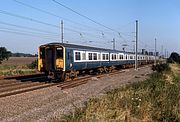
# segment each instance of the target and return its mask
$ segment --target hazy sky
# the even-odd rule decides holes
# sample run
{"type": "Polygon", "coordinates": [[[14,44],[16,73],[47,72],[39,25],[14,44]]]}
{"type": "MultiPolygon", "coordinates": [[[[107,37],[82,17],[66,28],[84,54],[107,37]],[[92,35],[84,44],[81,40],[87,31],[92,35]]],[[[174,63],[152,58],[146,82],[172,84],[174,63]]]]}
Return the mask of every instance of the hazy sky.
{"type": "Polygon", "coordinates": [[[15,52],[36,53],[39,45],[51,42],[60,42],[60,21],[64,20],[64,41],[69,43],[86,45],[107,48],[112,48],[112,39],[115,38],[116,42],[116,49],[122,50],[123,45],[128,45],[125,50],[131,51],[133,48],[135,37],[135,20],[139,20],[139,49],[145,48],[149,51],[154,51],[154,39],[157,38],[157,51],[162,52],[162,47],[170,52],[175,51],[180,52],[180,0],[55,0],[82,14],[104,25],[110,29],[104,27],[96,24],[80,16],[50,0],[0,0],[0,46],[6,46],[10,51],[15,52]]]}

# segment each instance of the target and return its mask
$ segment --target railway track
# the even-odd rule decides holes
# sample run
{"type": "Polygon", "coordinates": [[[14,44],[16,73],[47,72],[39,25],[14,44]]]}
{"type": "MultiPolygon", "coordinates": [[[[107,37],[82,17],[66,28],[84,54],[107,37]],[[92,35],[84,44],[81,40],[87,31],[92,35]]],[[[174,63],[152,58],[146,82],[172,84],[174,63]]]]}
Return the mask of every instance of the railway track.
{"type": "Polygon", "coordinates": [[[37,74],[23,75],[10,76],[4,77],[0,77],[0,80],[4,80],[17,79],[18,80],[19,78],[19,80],[24,78],[25,79],[29,78],[33,78],[37,77],[35,78],[40,77],[46,76],[45,75],[41,73],[37,73],[37,74]]]}
{"type": "Polygon", "coordinates": [[[55,85],[56,84],[50,83],[46,83],[49,81],[45,75],[43,74],[34,74],[30,75],[22,75],[10,77],[1,77],[0,80],[0,98],[4,97],[18,94],[26,92],[35,90],[48,87],[55,85]]]}
{"type": "Polygon", "coordinates": [[[32,91],[49,87],[56,86],[62,89],[62,90],[75,87],[86,83],[91,80],[95,77],[96,78],[101,78],[105,76],[110,76],[117,75],[121,73],[126,72],[131,69],[125,69],[123,70],[116,70],[112,72],[108,73],[100,74],[96,75],[80,76],[80,77],[73,80],[70,80],[63,82],[58,83],[54,82],[49,82],[49,79],[43,75],[42,74],[34,75],[22,76],[12,77],[4,78],[0,80],[0,98],[1,98],[5,97],[19,94],[32,91]]]}

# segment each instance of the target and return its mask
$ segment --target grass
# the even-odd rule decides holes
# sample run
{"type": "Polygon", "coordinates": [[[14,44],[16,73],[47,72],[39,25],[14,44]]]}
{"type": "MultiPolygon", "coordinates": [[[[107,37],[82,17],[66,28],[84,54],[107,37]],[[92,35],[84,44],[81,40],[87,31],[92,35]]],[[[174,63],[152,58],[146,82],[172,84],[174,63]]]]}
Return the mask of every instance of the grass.
{"type": "Polygon", "coordinates": [[[89,100],[85,105],[85,107],[80,108],[76,108],[75,112],[73,112],[67,115],[63,115],[62,117],[58,118],[53,118],[52,121],[55,122],[117,122],[121,121],[126,122],[137,122],[141,121],[146,122],[162,122],[160,121],[167,122],[180,122],[180,66],[174,63],[171,67],[171,71],[167,71],[162,73],[153,73],[149,79],[144,81],[131,84],[110,91],[104,96],[100,98],[94,98],[89,100]]]}
{"type": "Polygon", "coordinates": [[[0,65],[0,76],[6,76],[21,75],[30,74],[37,73],[37,72],[36,68],[32,67],[34,68],[30,67],[32,64],[19,64],[17,65],[0,65]]]}

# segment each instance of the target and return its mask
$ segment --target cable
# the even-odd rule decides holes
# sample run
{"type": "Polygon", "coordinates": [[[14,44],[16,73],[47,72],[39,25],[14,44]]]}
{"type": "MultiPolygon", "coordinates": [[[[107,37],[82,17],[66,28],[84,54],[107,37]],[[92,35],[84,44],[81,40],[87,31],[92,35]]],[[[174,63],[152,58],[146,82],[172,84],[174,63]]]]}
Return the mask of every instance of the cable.
{"type": "Polygon", "coordinates": [[[55,17],[61,19],[63,19],[75,24],[82,25],[84,27],[85,26],[89,28],[95,29],[95,30],[102,31],[94,28],[87,25],[86,25],[76,22],[73,21],[68,19],[55,14],[47,11],[33,6],[19,1],[17,0],[12,0],[15,2],[22,5],[27,7],[38,11],[44,13],[55,17]]]}
{"type": "Polygon", "coordinates": [[[15,17],[27,20],[31,21],[42,24],[53,27],[58,28],[59,28],[59,26],[51,24],[44,22],[34,19],[27,17],[15,14],[11,13],[6,11],[0,10],[0,13],[3,14],[15,17]]]}
{"type": "MultiPolygon", "coordinates": [[[[64,18],[55,14],[42,9],[37,8],[33,6],[27,4],[19,1],[17,0],[12,0],[15,2],[22,5],[30,8],[41,12],[58,18],[64,18]]],[[[104,25],[102,25],[102,24],[97,22],[93,20],[88,17],[81,14],[66,6],[54,0],[52,1],[57,2],[55,3],[59,4],[64,7],[70,10],[83,17],[85,17],[85,18],[90,20],[91,21],[104,27],[111,30],[112,31],[118,32],[117,31],[104,25]]],[[[76,22],[75,22],[68,19],[64,19],[66,20],[73,23],[77,24],[81,24],[76,22]]],[[[122,35],[121,37],[124,41],[126,39],[122,38],[122,35]]],[[[126,36],[125,34],[121,32],[121,34],[125,35],[126,36]]],[[[72,29],[67,29],[71,31],[72,31],[72,29]]],[[[80,33],[78,32],[73,30],[75,32],[80,33]]],[[[129,36],[131,37],[131,35],[126,35],[129,36]]],[[[130,23],[126,24],[129,25],[129,24],[130,23]]],[[[100,31],[99,29],[98,31],[100,31]]]]}
{"type": "MultiPolygon", "coordinates": [[[[37,35],[35,34],[39,35],[42,35],[42,33],[35,33],[28,31],[26,31],[22,30],[24,31],[15,29],[5,28],[0,28],[0,29],[4,29],[12,31],[20,32],[21,33],[22,32],[30,34],[32,34],[37,35]]],[[[46,34],[45,36],[50,37],[57,37],[59,36],[49,35],[46,34]]]]}
{"type": "MultiPolygon", "coordinates": [[[[16,17],[27,20],[36,22],[42,24],[50,26],[57,28],[60,28],[58,26],[47,23],[39,21],[40,20],[36,20],[31,18],[18,15],[8,12],[1,10],[0,9],[0,13],[12,16],[16,17]]],[[[67,30],[78,33],[78,34],[82,32],[80,32],[72,29],[66,28],[64,28],[67,30]]]]}
{"type": "Polygon", "coordinates": [[[59,2],[55,0],[52,0],[53,2],[71,11],[74,13],[75,13],[80,16],[92,22],[105,28],[115,32],[119,33],[119,32],[115,30],[100,23],[95,21],[95,20],[92,19],[78,12],[77,12],[69,7],[66,6],[59,2]]]}
{"type": "MultiPolygon", "coordinates": [[[[0,13],[11,16],[23,19],[31,21],[42,24],[57,28],[59,28],[59,26],[47,23],[37,20],[27,17],[15,14],[11,13],[6,11],[0,10],[0,13]]],[[[79,34],[82,32],[80,32],[72,29],[66,28],[64,28],[70,31],[75,32],[79,34]]],[[[16,26],[18,25],[14,25],[12,23],[11,26],[16,26]]],[[[23,27],[24,29],[24,26],[21,26],[21,29],[23,27]]],[[[30,29],[29,27],[28,29],[30,29]]],[[[125,40],[124,38],[123,40],[125,40]]],[[[4,24],[5,24],[5,23],[4,22],[4,24]]],[[[7,23],[6,22],[6,24],[7,24],[7,23]]],[[[19,27],[20,27],[20,26],[19,25],[19,27]]],[[[26,26],[26,28],[27,28],[27,27],[26,26]]],[[[31,27],[31,29],[32,29],[32,28],[31,27]]],[[[121,37],[122,39],[122,36],[121,37]]],[[[10,25],[10,24],[9,24],[9,25],[10,25]]]]}
{"type": "Polygon", "coordinates": [[[29,27],[18,25],[13,24],[0,21],[0,24],[11,26],[19,28],[31,30],[40,32],[49,33],[56,35],[58,35],[58,33],[47,31],[46,31],[39,29],[29,27]]]}
{"type": "Polygon", "coordinates": [[[31,36],[42,38],[54,40],[57,40],[55,39],[54,39],[46,37],[39,36],[31,34],[24,33],[20,32],[11,31],[7,30],[2,30],[0,29],[1,32],[11,33],[20,35],[25,36],[29,36],[33,37],[31,36]]]}
{"type": "MultiPolygon", "coordinates": [[[[11,12],[5,12],[7,11],[0,10],[0,13],[12,16],[17,17],[23,19],[24,19],[35,22],[46,25],[51,26],[56,28],[60,28],[58,26],[47,23],[39,21],[40,20],[36,20],[31,18],[18,15],[10,13],[11,12]]],[[[80,32],[69,28],[64,28],[67,30],[78,33],[78,34],[82,32],[80,32]]]]}

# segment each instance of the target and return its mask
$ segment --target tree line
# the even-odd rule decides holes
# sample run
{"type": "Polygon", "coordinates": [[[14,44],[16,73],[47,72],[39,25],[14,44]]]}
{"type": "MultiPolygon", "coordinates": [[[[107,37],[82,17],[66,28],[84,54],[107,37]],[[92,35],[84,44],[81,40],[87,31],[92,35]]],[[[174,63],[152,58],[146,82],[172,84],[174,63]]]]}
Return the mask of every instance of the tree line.
{"type": "Polygon", "coordinates": [[[32,54],[20,53],[13,53],[10,51],[9,51],[4,47],[0,47],[0,64],[1,64],[3,60],[8,60],[10,56],[11,57],[37,57],[37,54],[33,55],[32,54]]]}
{"type": "MultiPolygon", "coordinates": [[[[0,62],[1,64],[3,60],[8,60],[9,57],[37,57],[37,54],[33,55],[32,54],[18,53],[13,53],[10,51],[9,51],[4,47],[0,47],[0,62]]],[[[172,52],[170,56],[167,60],[168,63],[180,63],[180,55],[178,53],[174,52],[172,52]]]]}

